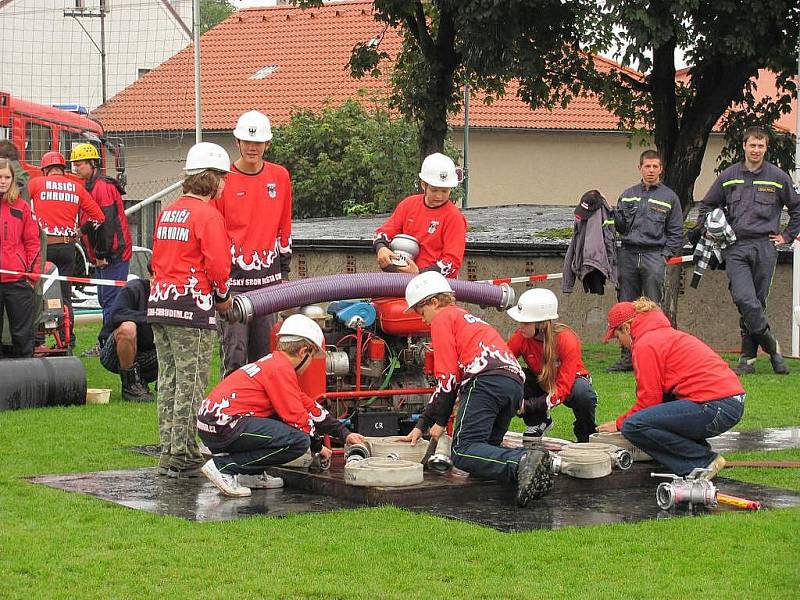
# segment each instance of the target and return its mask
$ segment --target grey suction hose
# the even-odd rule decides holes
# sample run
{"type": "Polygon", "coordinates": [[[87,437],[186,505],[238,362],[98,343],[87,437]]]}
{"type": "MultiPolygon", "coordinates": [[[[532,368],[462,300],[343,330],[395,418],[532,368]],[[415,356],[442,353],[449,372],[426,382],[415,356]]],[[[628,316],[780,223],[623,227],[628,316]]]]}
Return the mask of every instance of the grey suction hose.
{"type": "MultiPolygon", "coordinates": [[[[416,275],[377,272],[360,274],[342,274],[302,279],[283,284],[246,292],[234,298],[232,312],[234,321],[246,323],[257,317],[279,312],[293,307],[347,298],[403,297],[407,283],[416,275]]],[[[497,285],[457,280],[448,280],[458,301],[506,310],[515,303],[515,291],[507,284],[497,285]]]]}

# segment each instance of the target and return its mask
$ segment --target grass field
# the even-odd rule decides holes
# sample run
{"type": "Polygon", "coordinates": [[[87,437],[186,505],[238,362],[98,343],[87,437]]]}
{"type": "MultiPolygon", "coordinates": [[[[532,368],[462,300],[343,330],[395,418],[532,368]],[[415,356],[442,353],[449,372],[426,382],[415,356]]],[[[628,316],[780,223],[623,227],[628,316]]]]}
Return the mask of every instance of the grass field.
{"type": "MultiPolygon", "coordinates": [[[[119,378],[103,371],[97,359],[85,359],[91,387],[113,388],[111,405],[0,412],[4,462],[0,474],[0,598],[543,598],[794,598],[800,588],[800,509],[748,513],[510,534],[474,525],[388,508],[367,509],[273,519],[256,517],[221,523],[199,523],[132,510],[100,500],[31,484],[21,479],[31,475],[154,466],[154,459],[125,450],[128,446],[157,443],[156,406],[128,404],[119,400],[119,378]]],[[[748,394],[746,414],[738,429],[796,425],[800,422],[800,364],[793,362],[791,376],[767,375],[769,363],[759,358],[759,375],[744,379],[748,394]]],[[[616,346],[588,345],[584,354],[599,394],[598,421],[611,419],[630,404],[634,387],[630,375],[606,375],[603,368],[616,359],[616,346]]],[[[800,473],[795,469],[735,469],[724,472],[728,477],[800,490],[800,473]]],[[[744,454],[728,458],[800,460],[800,450],[744,454]]],[[[567,409],[556,409],[554,436],[569,437],[571,418],[567,409]]],[[[97,327],[83,326],[77,331],[81,349],[91,344],[97,327]]]]}

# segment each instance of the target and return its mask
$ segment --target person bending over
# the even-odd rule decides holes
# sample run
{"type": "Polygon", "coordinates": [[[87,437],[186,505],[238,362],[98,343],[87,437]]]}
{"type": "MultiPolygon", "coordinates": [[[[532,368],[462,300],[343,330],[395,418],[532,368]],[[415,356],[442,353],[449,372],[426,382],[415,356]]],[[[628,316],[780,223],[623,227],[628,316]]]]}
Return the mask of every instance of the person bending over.
{"type": "Polygon", "coordinates": [[[527,365],[524,389],[524,407],[521,415],[527,426],[523,438],[541,437],[551,428],[553,423],[549,410],[562,403],[573,410],[575,418],[573,430],[578,442],[588,442],[590,434],[596,430],[595,415],[597,396],[592,386],[591,378],[582,361],[580,340],[574,331],[566,325],[556,322],[558,315],[558,299],[552,291],[545,289],[531,289],[522,294],[517,305],[506,313],[521,325],[508,341],[509,348],[516,357],[523,357],[527,365]]]}
{"type": "Polygon", "coordinates": [[[332,434],[348,444],[364,443],[363,435],[351,432],[301,390],[297,377],[309,367],[314,356],[324,353],[325,343],[322,331],[314,321],[306,316],[297,314],[286,318],[279,331],[277,347],[273,352],[254,362],[243,366],[220,382],[203,401],[198,412],[197,427],[202,440],[215,455],[202,468],[203,474],[225,495],[235,497],[251,496],[251,488],[282,488],[283,479],[265,474],[266,468],[287,463],[301,456],[308,450],[321,453],[324,458],[330,458],[330,449],[323,446],[316,433],[332,434]]]}
{"type": "Polygon", "coordinates": [[[609,310],[605,343],[614,336],[621,346],[631,350],[636,388],[636,403],[624,414],[597,427],[600,432],[621,432],[625,438],[677,475],[685,476],[697,468],[705,469],[704,477],[711,479],[725,466],[724,457],[712,451],[707,439],[727,431],[739,422],[744,412],[745,392],[737,376],[717,353],[696,337],[673,328],[665,315],[654,302],[645,297],[633,302],[619,302],[609,310]]]}

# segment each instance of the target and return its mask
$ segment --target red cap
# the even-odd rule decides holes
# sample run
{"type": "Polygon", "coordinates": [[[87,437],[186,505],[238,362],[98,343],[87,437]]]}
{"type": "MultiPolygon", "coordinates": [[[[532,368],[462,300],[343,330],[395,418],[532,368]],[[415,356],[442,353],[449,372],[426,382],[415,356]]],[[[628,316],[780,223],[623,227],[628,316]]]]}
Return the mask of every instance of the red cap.
{"type": "Polygon", "coordinates": [[[634,318],[637,314],[633,302],[619,302],[612,306],[608,313],[608,327],[602,342],[607,343],[613,336],[615,330],[624,323],[634,318]]]}

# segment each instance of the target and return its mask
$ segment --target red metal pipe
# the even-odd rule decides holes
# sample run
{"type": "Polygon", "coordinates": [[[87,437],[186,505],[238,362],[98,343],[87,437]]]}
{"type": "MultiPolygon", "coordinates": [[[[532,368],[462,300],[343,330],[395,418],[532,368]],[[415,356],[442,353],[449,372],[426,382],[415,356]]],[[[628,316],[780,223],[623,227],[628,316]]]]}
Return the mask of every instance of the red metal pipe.
{"type": "Polygon", "coordinates": [[[429,394],[433,392],[435,388],[399,388],[395,389],[373,390],[344,391],[336,392],[328,392],[317,395],[314,399],[315,403],[323,400],[338,399],[344,399],[368,397],[376,396],[381,397],[393,396],[403,394],[414,395],[429,394]]]}
{"type": "Polygon", "coordinates": [[[356,331],[356,356],[355,379],[355,390],[361,390],[361,375],[362,353],[362,329],[361,325],[358,325],[356,331]]]}

